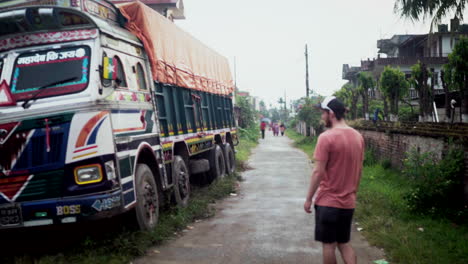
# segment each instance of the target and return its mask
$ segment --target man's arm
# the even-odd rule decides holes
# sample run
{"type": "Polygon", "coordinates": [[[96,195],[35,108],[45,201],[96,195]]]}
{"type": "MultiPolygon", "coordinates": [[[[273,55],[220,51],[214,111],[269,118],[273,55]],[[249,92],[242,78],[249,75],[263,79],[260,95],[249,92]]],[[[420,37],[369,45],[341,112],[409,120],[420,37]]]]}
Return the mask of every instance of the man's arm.
{"type": "Polygon", "coordinates": [[[311,181],[309,187],[308,192],[305,203],[304,204],[304,208],[305,212],[310,213],[311,213],[312,199],[322,179],[326,172],[326,161],[315,161],[315,165],[311,176],[311,181]]]}

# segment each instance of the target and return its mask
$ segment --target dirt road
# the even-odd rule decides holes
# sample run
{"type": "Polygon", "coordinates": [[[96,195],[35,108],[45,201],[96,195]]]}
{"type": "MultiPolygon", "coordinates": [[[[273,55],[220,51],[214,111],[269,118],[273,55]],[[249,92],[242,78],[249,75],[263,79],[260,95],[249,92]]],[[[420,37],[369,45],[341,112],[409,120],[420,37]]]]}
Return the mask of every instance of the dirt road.
{"type": "MultiPolygon", "coordinates": [[[[274,137],[269,132],[265,140],[260,139],[260,143],[254,152],[248,164],[254,169],[244,172],[241,176],[246,180],[241,183],[240,191],[237,196],[228,198],[220,202],[215,206],[219,209],[215,217],[194,224],[192,230],[186,230],[183,236],[173,240],[162,246],[151,249],[149,255],[134,261],[133,263],[184,264],[207,264],[282,263],[322,263],[321,244],[314,241],[313,237],[314,229],[314,217],[302,211],[311,172],[311,164],[306,154],[292,147],[292,141],[285,137],[274,137]]],[[[352,243],[358,253],[359,263],[370,263],[374,260],[383,258],[381,251],[368,245],[359,233],[353,231],[352,238],[352,243]]]]}

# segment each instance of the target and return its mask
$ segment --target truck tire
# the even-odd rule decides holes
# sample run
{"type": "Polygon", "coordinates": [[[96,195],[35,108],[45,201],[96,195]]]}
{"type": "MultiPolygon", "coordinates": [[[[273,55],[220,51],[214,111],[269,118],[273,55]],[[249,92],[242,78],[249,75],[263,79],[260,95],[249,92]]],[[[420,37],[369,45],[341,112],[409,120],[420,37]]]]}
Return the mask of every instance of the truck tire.
{"type": "Polygon", "coordinates": [[[190,195],[190,182],[189,171],[186,163],[182,156],[176,155],[174,158],[172,171],[174,186],[174,197],[176,202],[178,206],[187,207],[190,195]]]}
{"type": "Polygon", "coordinates": [[[157,185],[152,172],[150,168],[145,164],[137,164],[135,179],[136,183],[136,191],[137,201],[135,209],[136,219],[140,230],[151,230],[157,225],[159,216],[159,195],[157,185]]]}
{"type": "Polygon", "coordinates": [[[209,181],[211,182],[219,178],[223,178],[226,174],[226,165],[222,148],[217,144],[216,144],[214,148],[210,150],[210,160],[209,158],[210,166],[210,170],[208,174],[209,176],[209,181]]]}
{"type": "Polygon", "coordinates": [[[232,175],[235,172],[236,168],[236,162],[234,149],[230,143],[226,143],[224,149],[224,155],[226,162],[226,171],[228,175],[232,175]]]}

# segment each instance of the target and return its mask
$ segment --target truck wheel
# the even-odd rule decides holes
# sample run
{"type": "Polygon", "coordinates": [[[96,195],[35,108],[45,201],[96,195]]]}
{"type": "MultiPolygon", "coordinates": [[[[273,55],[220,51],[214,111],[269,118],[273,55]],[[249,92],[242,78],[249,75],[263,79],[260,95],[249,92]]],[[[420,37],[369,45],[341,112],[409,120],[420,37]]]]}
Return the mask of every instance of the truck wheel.
{"type": "Polygon", "coordinates": [[[188,202],[190,194],[190,180],[188,168],[186,163],[184,159],[180,156],[176,155],[173,162],[173,170],[174,191],[174,195],[177,205],[184,207],[188,206],[188,202]]]}
{"type": "Polygon", "coordinates": [[[230,143],[226,143],[224,149],[224,154],[226,162],[226,167],[227,175],[228,173],[230,175],[234,173],[236,168],[236,164],[235,153],[230,143]]]}
{"type": "Polygon", "coordinates": [[[226,173],[226,169],[224,156],[222,148],[217,144],[216,144],[214,148],[210,150],[210,161],[209,159],[210,164],[209,179],[211,181],[213,181],[218,178],[222,178],[224,177],[226,173]]]}
{"type": "Polygon", "coordinates": [[[138,164],[136,170],[136,188],[137,202],[135,210],[137,222],[141,230],[148,230],[153,229],[157,225],[159,216],[159,199],[157,186],[152,172],[150,168],[145,164],[138,164]]]}

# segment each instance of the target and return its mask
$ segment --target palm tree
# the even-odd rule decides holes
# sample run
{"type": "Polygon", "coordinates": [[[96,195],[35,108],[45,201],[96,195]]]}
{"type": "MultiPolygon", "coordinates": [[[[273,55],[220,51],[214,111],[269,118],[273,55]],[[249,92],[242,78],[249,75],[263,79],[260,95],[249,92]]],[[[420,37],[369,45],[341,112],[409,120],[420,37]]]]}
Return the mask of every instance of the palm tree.
{"type": "Polygon", "coordinates": [[[463,20],[463,13],[467,3],[468,3],[468,0],[402,0],[396,0],[394,8],[395,12],[399,13],[404,17],[409,18],[413,20],[419,20],[427,18],[432,18],[432,25],[436,25],[446,16],[453,13],[455,18],[463,20]]]}
{"type": "Polygon", "coordinates": [[[362,103],[363,111],[363,113],[365,120],[369,120],[369,113],[368,109],[369,99],[369,94],[368,96],[369,89],[373,89],[375,85],[375,83],[373,77],[367,72],[361,72],[358,74],[359,88],[359,92],[361,93],[363,105],[362,103]]]}
{"type": "Polygon", "coordinates": [[[398,121],[398,117],[399,101],[404,97],[408,90],[408,83],[405,78],[405,74],[397,68],[393,68],[390,66],[385,66],[384,70],[381,75],[380,80],[380,89],[383,93],[390,101],[390,121],[398,121]]]}

